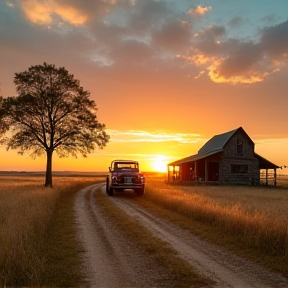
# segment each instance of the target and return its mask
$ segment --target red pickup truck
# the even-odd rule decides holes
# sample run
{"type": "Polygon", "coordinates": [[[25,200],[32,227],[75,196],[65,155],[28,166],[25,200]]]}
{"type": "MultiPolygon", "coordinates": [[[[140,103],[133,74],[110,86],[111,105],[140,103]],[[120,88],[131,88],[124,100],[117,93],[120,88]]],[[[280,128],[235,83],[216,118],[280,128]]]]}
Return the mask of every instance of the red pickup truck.
{"type": "Polygon", "coordinates": [[[135,193],[139,196],[143,196],[145,189],[145,177],[143,173],[139,172],[139,164],[137,161],[129,160],[113,160],[109,169],[109,174],[106,179],[106,191],[109,196],[112,196],[114,191],[122,191],[126,189],[133,189],[135,193]]]}

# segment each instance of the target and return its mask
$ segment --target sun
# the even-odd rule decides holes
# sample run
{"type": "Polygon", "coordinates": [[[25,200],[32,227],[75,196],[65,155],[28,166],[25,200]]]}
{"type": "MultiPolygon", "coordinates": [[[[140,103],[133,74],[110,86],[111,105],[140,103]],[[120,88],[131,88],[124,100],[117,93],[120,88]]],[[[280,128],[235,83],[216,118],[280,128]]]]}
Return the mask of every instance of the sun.
{"type": "Polygon", "coordinates": [[[166,172],[167,170],[168,157],[163,155],[155,155],[155,156],[151,162],[152,162],[151,165],[153,171],[158,172],[166,172]]]}

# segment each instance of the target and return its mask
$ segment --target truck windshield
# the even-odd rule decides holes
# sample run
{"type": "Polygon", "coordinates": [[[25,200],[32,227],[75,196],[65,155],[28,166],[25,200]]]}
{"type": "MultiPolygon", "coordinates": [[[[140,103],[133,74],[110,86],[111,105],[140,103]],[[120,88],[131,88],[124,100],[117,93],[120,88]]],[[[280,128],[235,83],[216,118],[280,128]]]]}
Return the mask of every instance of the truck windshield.
{"type": "Polygon", "coordinates": [[[115,163],[115,164],[114,168],[117,169],[122,169],[120,170],[127,169],[138,169],[138,163],[115,163]]]}

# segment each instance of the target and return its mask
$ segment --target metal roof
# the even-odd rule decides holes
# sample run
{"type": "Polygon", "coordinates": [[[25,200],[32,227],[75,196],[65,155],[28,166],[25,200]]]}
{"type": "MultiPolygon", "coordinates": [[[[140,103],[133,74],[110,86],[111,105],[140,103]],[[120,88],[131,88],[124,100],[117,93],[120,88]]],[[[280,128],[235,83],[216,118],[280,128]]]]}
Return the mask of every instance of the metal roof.
{"type": "Polygon", "coordinates": [[[223,149],[219,149],[219,150],[208,153],[202,154],[197,154],[184,158],[168,164],[168,166],[177,166],[182,164],[199,160],[215,154],[221,152],[223,152],[223,149]]]}
{"type": "Polygon", "coordinates": [[[280,167],[274,164],[261,156],[256,153],[254,153],[254,155],[259,161],[259,169],[276,169],[280,168],[280,167]]]}
{"type": "Polygon", "coordinates": [[[216,150],[223,149],[225,145],[228,141],[237,131],[241,129],[246,134],[249,139],[253,142],[243,129],[244,128],[240,127],[238,128],[233,130],[222,134],[216,135],[206,142],[198,152],[198,154],[208,153],[216,150]]]}

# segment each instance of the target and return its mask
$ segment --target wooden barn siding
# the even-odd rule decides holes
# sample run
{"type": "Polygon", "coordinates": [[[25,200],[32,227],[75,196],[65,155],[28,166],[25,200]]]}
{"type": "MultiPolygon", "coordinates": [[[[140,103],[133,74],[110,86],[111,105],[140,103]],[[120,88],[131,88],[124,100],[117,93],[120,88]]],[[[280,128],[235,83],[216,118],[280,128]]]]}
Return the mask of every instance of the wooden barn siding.
{"type": "Polygon", "coordinates": [[[259,183],[260,179],[259,163],[257,158],[254,155],[254,143],[241,131],[239,131],[226,143],[219,169],[219,181],[222,183],[245,184],[250,185],[254,183],[259,183]],[[231,173],[231,164],[244,165],[248,165],[248,173],[231,173]],[[243,155],[239,156],[238,157],[236,149],[237,145],[237,137],[243,141],[243,155]]]}
{"type": "Polygon", "coordinates": [[[224,184],[228,183],[235,184],[245,184],[250,185],[254,183],[259,183],[260,179],[260,176],[258,166],[258,161],[255,157],[255,160],[244,160],[246,159],[241,160],[229,159],[227,158],[220,163],[219,171],[220,169],[219,178],[219,182],[224,184]],[[248,165],[248,173],[231,173],[231,164],[248,165]]]}

